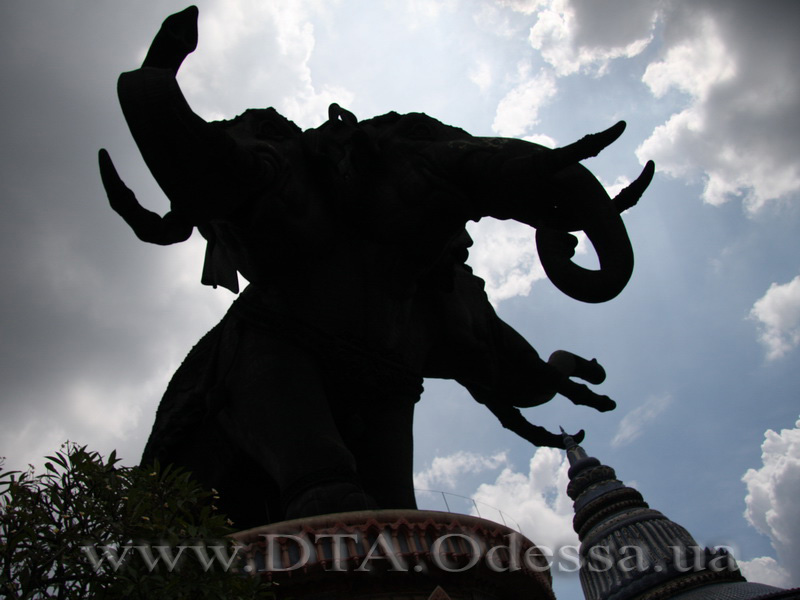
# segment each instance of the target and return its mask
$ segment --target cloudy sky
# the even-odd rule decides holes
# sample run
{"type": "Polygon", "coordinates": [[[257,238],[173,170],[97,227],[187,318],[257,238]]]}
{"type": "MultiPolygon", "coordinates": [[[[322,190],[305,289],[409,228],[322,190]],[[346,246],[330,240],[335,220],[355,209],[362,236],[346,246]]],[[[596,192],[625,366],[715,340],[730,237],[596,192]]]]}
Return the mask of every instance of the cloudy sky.
{"type": "MultiPolygon", "coordinates": [[[[625,118],[629,126],[622,139],[587,164],[612,191],[637,175],[647,158],[656,161],[657,175],[642,203],[624,215],[638,260],[632,281],[619,297],[604,305],[583,305],[561,294],[542,276],[530,229],[506,223],[475,224],[471,262],[485,279],[499,313],[545,356],[559,347],[598,358],[609,374],[601,390],[619,401],[616,412],[599,414],[559,398],[525,415],[548,428],[587,429],[586,448],[639,488],[652,506],[687,527],[701,544],[731,546],[753,580],[800,587],[800,379],[800,79],[800,4],[787,0],[638,0],[335,0],[200,1],[200,45],[184,64],[179,79],[194,110],[208,119],[231,117],[250,107],[273,106],[305,128],[321,124],[333,100],[365,118],[390,111],[421,111],[476,134],[521,137],[549,145],[564,144],[625,118]]],[[[97,148],[106,147],[144,205],[163,212],[168,205],[137,153],[117,104],[115,86],[118,73],[137,67],[163,18],[186,5],[170,0],[141,3],[11,0],[0,4],[0,69],[2,73],[1,254],[0,452],[12,468],[38,461],[68,439],[137,463],[167,380],[191,346],[223,315],[234,295],[201,286],[202,239],[164,248],[142,244],[106,204],[95,165],[97,148]]],[[[501,509],[542,546],[574,542],[562,452],[533,448],[502,429],[491,415],[454,383],[430,381],[416,415],[416,464],[418,487],[453,492],[501,509]]],[[[575,598],[576,574],[556,574],[557,594],[575,598]]],[[[420,501],[434,507],[437,497],[421,494],[420,501]]]]}

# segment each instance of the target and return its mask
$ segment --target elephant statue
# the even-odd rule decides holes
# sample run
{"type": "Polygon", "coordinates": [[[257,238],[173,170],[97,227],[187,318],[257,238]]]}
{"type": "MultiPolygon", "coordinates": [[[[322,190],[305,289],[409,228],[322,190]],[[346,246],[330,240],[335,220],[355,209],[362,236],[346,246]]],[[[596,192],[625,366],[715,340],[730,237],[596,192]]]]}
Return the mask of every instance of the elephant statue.
{"type": "Polygon", "coordinates": [[[414,508],[412,419],[425,377],[455,379],[500,419],[502,424],[536,445],[563,447],[562,436],[528,423],[518,409],[545,403],[557,394],[600,411],[612,410],[616,403],[571,378],[599,385],[606,375],[599,363],[559,350],[545,362],[525,339],[498,317],[485,295],[483,281],[465,264],[471,242],[465,224],[486,217],[517,220],[536,229],[536,245],[548,277],[567,295],[586,302],[605,302],[623,290],[633,270],[633,253],[620,213],[635,204],[653,177],[653,163],[613,200],[580,161],[601,151],[623,133],[624,123],[553,150],[517,139],[475,137],[423,114],[388,114],[362,121],[334,103],[321,127],[304,131],[273,109],[251,109],[231,120],[207,123],[191,110],[175,79],[178,67],[197,44],[197,8],[191,7],[166,19],[140,68],[120,76],[117,93],[130,130],[149,169],[172,205],[164,216],[145,210],[120,178],[105,149],[99,155],[101,176],[111,205],[143,241],[164,245],[184,241],[196,227],[208,242],[201,282],[239,292],[237,272],[249,282],[222,320],[192,350],[173,377],[160,404],[142,462],[180,465],[220,492],[222,507],[240,528],[317,514],[374,508],[414,508]],[[576,231],[584,231],[598,254],[600,270],[587,270],[572,263],[576,231]]]}

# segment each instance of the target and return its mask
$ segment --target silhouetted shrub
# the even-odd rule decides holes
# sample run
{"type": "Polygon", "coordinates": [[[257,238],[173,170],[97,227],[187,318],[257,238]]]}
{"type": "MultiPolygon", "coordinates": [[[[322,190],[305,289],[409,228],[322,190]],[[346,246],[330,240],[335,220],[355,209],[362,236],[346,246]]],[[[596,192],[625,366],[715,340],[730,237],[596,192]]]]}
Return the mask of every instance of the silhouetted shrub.
{"type": "Polygon", "coordinates": [[[10,598],[114,598],[181,599],[220,598],[229,599],[271,597],[267,585],[248,575],[231,541],[225,538],[233,524],[215,508],[216,492],[202,489],[185,471],[156,465],[149,469],[119,466],[115,451],[105,460],[100,454],[68,442],[53,456],[48,456],[44,472],[36,475],[32,466],[26,471],[5,471],[0,461],[0,596],[10,598]]]}

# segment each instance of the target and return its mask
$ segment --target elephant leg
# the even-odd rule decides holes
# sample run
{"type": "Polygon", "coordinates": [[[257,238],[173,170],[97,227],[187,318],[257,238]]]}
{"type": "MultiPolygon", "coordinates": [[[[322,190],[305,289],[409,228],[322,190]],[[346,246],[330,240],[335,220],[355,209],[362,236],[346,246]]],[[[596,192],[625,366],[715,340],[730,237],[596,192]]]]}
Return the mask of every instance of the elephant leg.
{"type": "Polygon", "coordinates": [[[377,398],[375,402],[358,417],[360,421],[357,434],[349,445],[353,450],[357,463],[357,468],[366,492],[375,499],[381,508],[417,509],[413,483],[413,425],[414,401],[407,398],[377,398]]]}
{"type": "Polygon", "coordinates": [[[243,331],[237,356],[226,376],[228,403],[219,419],[227,424],[229,433],[243,451],[263,469],[277,484],[286,519],[369,508],[374,506],[374,501],[366,495],[359,483],[355,459],[343,440],[336,426],[316,361],[308,353],[279,336],[271,337],[261,332],[243,331]]]}

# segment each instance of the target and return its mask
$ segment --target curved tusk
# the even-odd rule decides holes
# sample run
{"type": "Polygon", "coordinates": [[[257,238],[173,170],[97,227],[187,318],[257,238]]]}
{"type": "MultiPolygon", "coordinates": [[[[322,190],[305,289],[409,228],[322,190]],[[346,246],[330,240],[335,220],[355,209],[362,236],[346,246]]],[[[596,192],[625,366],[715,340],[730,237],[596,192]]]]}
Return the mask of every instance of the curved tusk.
{"type": "Polygon", "coordinates": [[[524,142],[524,146],[517,140],[504,140],[509,145],[514,144],[519,155],[508,159],[502,166],[501,175],[503,179],[509,179],[551,176],[590,157],[597,156],[600,152],[619,138],[626,128],[626,121],[621,121],[606,130],[593,134],[589,134],[574,143],[562,147],[551,149],[529,142],[524,142]]]}
{"type": "Polygon", "coordinates": [[[655,166],[653,160],[647,162],[642,172],[638,178],[617,194],[612,201],[617,212],[621,213],[635,205],[651,182],[655,171],[655,166]]]}
{"type": "Polygon", "coordinates": [[[557,171],[586,159],[597,155],[621,136],[626,127],[626,121],[620,121],[604,131],[593,134],[589,134],[574,143],[552,150],[551,155],[548,160],[552,161],[551,166],[553,173],[557,171]]]}

